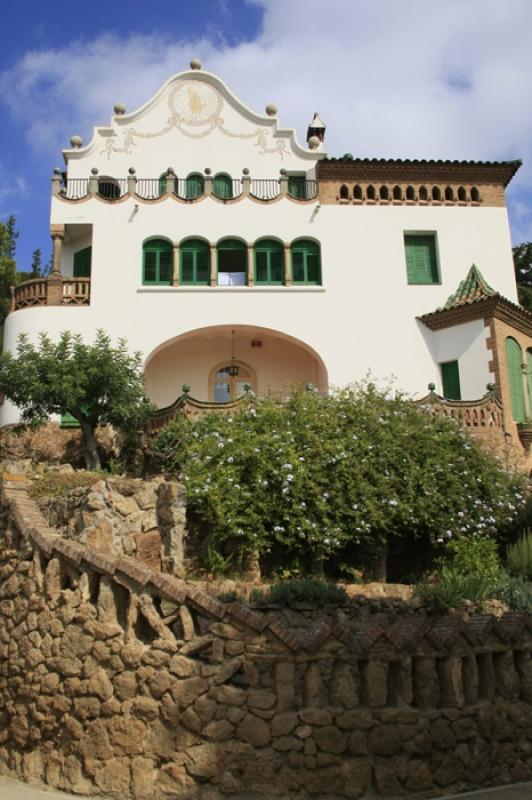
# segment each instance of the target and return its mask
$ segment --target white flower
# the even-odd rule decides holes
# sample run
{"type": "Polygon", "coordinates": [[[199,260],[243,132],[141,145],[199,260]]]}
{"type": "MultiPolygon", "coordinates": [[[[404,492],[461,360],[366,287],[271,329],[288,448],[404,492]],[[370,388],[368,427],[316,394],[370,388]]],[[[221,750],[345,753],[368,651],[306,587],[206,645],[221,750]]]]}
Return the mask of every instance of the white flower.
{"type": "Polygon", "coordinates": [[[291,470],[293,467],[293,465],[289,463],[286,463],[282,465],[283,470],[284,469],[291,470]]]}
{"type": "Polygon", "coordinates": [[[234,460],[232,456],[230,456],[227,458],[227,462],[229,463],[233,463],[234,460]]]}
{"type": "Polygon", "coordinates": [[[392,506],[396,506],[398,505],[398,501],[395,499],[390,499],[388,502],[389,505],[392,506]]]}

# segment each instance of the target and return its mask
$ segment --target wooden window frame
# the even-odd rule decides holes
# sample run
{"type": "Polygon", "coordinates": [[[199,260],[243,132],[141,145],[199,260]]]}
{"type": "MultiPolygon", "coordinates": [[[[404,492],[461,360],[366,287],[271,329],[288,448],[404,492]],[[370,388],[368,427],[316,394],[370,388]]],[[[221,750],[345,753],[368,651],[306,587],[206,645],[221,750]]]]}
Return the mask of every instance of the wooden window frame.
{"type": "Polygon", "coordinates": [[[180,285],[191,286],[210,285],[211,261],[211,248],[210,244],[200,239],[191,238],[181,242],[179,249],[179,267],[180,285]],[[183,275],[183,255],[188,252],[193,252],[193,264],[192,268],[194,278],[190,280],[185,279],[183,275]],[[198,254],[200,251],[207,252],[207,274],[205,280],[198,280],[197,276],[198,266],[198,254]],[[201,244],[201,247],[195,247],[191,244],[201,244]]]}
{"type": "Polygon", "coordinates": [[[284,245],[280,242],[274,239],[262,239],[255,243],[253,250],[254,279],[255,285],[284,285],[284,245]],[[281,280],[273,280],[271,276],[272,272],[271,256],[273,252],[277,252],[280,256],[281,268],[281,280]],[[267,261],[266,270],[268,276],[266,280],[260,280],[258,274],[257,255],[259,252],[267,254],[267,261]]]}

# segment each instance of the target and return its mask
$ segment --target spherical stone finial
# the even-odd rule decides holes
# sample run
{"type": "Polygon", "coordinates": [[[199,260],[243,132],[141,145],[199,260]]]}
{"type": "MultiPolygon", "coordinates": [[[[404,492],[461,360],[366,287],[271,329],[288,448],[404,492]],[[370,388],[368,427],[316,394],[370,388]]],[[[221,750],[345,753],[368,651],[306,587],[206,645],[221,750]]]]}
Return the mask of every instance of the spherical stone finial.
{"type": "Polygon", "coordinates": [[[91,174],[94,175],[98,175],[99,172],[98,168],[94,167],[91,170],[91,174]]]}
{"type": "Polygon", "coordinates": [[[130,167],[128,170],[129,174],[131,175],[135,175],[136,173],[136,168],[134,167],[130,167]]]}
{"type": "Polygon", "coordinates": [[[284,176],[285,175],[287,175],[287,171],[286,168],[281,168],[280,170],[280,174],[284,176]]]}
{"type": "Polygon", "coordinates": [[[343,155],[343,159],[346,160],[354,160],[354,157],[352,153],[346,153],[343,155]]]}
{"type": "Polygon", "coordinates": [[[202,69],[202,63],[200,59],[198,58],[193,58],[190,63],[190,68],[193,70],[198,70],[202,69]]]}
{"type": "Polygon", "coordinates": [[[316,136],[311,136],[308,141],[308,144],[309,148],[313,150],[319,148],[319,147],[321,143],[320,139],[316,136]]]}
{"type": "Polygon", "coordinates": [[[53,174],[57,176],[62,174],[62,172],[61,168],[57,167],[56,166],[53,170],[53,174]]]}
{"type": "Polygon", "coordinates": [[[436,387],[434,383],[432,382],[431,381],[428,385],[428,389],[431,393],[435,391],[436,387]]]}
{"type": "Polygon", "coordinates": [[[243,175],[247,175],[246,176],[250,174],[250,172],[249,168],[245,167],[242,171],[243,175]]]}
{"type": "Polygon", "coordinates": [[[266,106],[265,110],[267,115],[273,117],[277,115],[277,108],[275,104],[270,103],[266,106]]]}
{"type": "Polygon", "coordinates": [[[114,105],[114,110],[115,114],[119,115],[123,115],[126,111],[126,107],[124,103],[120,102],[119,102],[114,105]]]}
{"type": "Polygon", "coordinates": [[[73,135],[70,140],[71,147],[77,149],[81,147],[83,143],[82,138],[78,135],[73,135]]]}
{"type": "Polygon", "coordinates": [[[172,167],[168,167],[166,173],[166,174],[172,176],[170,175],[175,175],[175,172],[173,168],[172,167]]]}
{"type": "Polygon", "coordinates": [[[211,168],[207,167],[204,171],[206,175],[210,175],[212,171],[211,168]]]}

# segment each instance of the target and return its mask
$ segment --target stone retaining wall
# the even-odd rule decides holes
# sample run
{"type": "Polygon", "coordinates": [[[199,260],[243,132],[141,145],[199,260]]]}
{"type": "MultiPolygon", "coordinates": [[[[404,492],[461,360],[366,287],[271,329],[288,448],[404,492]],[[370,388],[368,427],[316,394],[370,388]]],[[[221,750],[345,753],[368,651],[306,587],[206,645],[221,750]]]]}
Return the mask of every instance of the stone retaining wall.
{"type": "Polygon", "coordinates": [[[431,796],[467,788],[529,779],[532,767],[532,619],[523,615],[430,618],[412,610],[362,615],[356,605],[316,612],[258,612],[238,603],[223,604],[174,577],[153,571],[127,557],[112,557],[62,537],[49,527],[27,494],[25,480],[7,476],[2,485],[3,516],[0,530],[0,765],[18,776],[79,793],[150,799],[217,800],[224,798],[354,798],[431,796]]]}

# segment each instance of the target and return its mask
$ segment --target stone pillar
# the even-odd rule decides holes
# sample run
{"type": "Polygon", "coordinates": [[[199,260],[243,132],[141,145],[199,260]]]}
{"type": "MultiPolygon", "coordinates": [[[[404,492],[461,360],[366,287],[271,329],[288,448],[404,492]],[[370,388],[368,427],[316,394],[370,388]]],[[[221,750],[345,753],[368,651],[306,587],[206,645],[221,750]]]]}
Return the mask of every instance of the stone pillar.
{"type": "Polygon", "coordinates": [[[173,286],[179,286],[179,245],[176,241],[173,244],[173,286]]]}
{"type": "Polygon", "coordinates": [[[477,661],[479,682],[479,699],[491,701],[493,699],[495,692],[495,679],[493,661],[491,653],[479,654],[477,661]]]}
{"type": "Polygon", "coordinates": [[[185,576],[185,555],[186,519],[185,497],[183,487],[176,482],[165,482],[159,484],[157,489],[156,512],[157,522],[162,542],[162,561],[163,571],[181,577],[185,576]]]}
{"type": "Polygon", "coordinates": [[[94,196],[98,194],[99,185],[98,178],[98,174],[99,170],[96,168],[91,168],[91,175],[89,178],[89,183],[88,192],[89,196],[94,196]]]}
{"type": "Polygon", "coordinates": [[[438,708],[440,700],[440,686],[437,672],[435,659],[430,657],[415,657],[413,663],[414,702],[417,707],[422,708],[438,708]]]}
{"type": "Polygon", "coordinates": [[[462,677],[465,704],[472,705],[478,702],[479,698],[479,674],[477,661],[475,655],[464,656],[462,663],[462,677]]]}
{"type": "Polygon", "coordinates": [[[135,168],[131,167],[129,170],[128,179],[127,177],[128,192],[129,196],[135,196],[136,192],[136,187],[137,183],[136,172],[135,168]]]}
{"type": "Polygon", "coordinates": [[[284,280],[285,286],[292,286],[292,273],[291,258],[290,243],[284,243],[284,280]]]}
{"type": "Polygon", "coordinates": [[[462,708],[464,704],[464,697],[462,673],[462,660],[460,657],[450,656],[438,660],[438,671],[440,682],[441,692],[440,705],[447,708],[462,708]]]}
{"type": "Polygon", "coordinates": [[[280,195],[285,198],[288,194],[288,176],[285,168],[280,170],[281,174],[279,179],[280,189],[280,195]]]}
{"type": "Polygon", "coordinates": [[[242,197],[249,197],[250,193],[251,183],[251,178],[249,174],[249,169],[244,167],[243,171],[242,184],[242,197]]]}
{"type": "Polygon", "coordinates": [[[65,236],[65,226],[61,224],[59,225],[52,225],[50,230],[53,245],[52,260],[52,275],[61,275],[61,262],[62,242],[65,236]]]}
{"type": "Polygon", "coordinates": [[[172,195],[176,193],[177,185],[177,179],[174,170],[171,168],[169,168],[165,176],[166,180],[166,195],[172,195]]]}
{"type": "Polygon", "coordinates": [[[217,252],[217,248],[216,244],[211,244],[211,262],[210,285],[213,286],[217,286],[218,280],[218,275],[217,252]]]}
{"type": "Polygon", "coordinates": [[[371,660],[360,662],[360,673],[362,688],[362,697],[364,702],[371,707],[381,707],[387,705],[388,693],[388,664],[378,659],[371,659],[371,660]]]}
{"type": "Polygon", "coordinates": [[[525,418],[528,420],[532,418],[531,398],[529,397],[528,384],[528,366],[526,362],[522,364],[522,369],[523,391],[524,402],[525,418]]]}
{"type": "Polygon", "coordinates": [[[247,286],[254,286],[254,251],[252,242],[248,242],[247,247],[247,286]]]}
{"type": "Polygon", "coordinates": [[[518,675],[515,668],[514,657],[512,651],[497,652],[493,656],[493,660],[496,694],[511,702],[516,701],[520,695],[520,684],[518,675]]]}
{"type": "Polygon", "coordinates": [[[204,193],[206,197],[212,194],[213,186],[213,180],[210,169],[206,169],[204,177],[204,193]]]}

